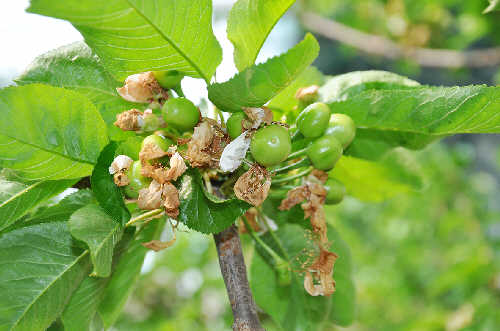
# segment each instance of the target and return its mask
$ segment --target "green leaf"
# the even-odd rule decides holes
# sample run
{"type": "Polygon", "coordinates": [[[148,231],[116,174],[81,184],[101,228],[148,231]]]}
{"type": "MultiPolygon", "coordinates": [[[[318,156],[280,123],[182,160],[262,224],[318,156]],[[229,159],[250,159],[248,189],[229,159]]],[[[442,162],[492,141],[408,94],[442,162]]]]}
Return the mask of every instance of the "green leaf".
{"type": "Polygon", "coordinates": [[[427,87],[401,90],[367,90],[344,101],[329,103],[333,112],[344,113],[352,117],[357,126],[381,130],[388,130],[433,135],[444,135],[464,133],[500,133],[500,87],[474,86],[464,87],[427,87]]]}
{"type": "MultiPolygon", "coordinates": [[[[300,272],[302,268],[299,257],[305,258],[314,248],[305,229],[295,224],[284,224],[275,233],[280,244],[290,259],[292,282],[290,286],[279,286],[276,273],[265,254],[254,254],[251,262],[250,279],[250,284],[257,303],[273,320],[285,330],[314,330],[327,329],[333,325],[348,326],[354,320],[355,304],[355,293],[352,278],[352,265],[350,252],[347,245],[332,227],[328,225],[328,235],[331,245],[330,250],[334,252],[339,256],[335,264],[334,275],[336,282],[336,291],[331,297],[312,297],[303,289],[303,276],[300,272]]],[[[268,233],[260,237],[278,252],[281,252],[278,245],[268,233]]],[[[258,249],[258,253],[262,253],[262,249],[258,249]]]]}
{"type": "Polygon", "coordinates": [[[80,209],[73,214],[69,221],[69,225],[70,231],[73,237],[86,243],[90,250],[91,259],[94,267],[92,276],[107,277],[111,274],[111,269],[114,247],[121,238],[123,233],[123,227],[118,223],[114,221],[97,205],[89,205],[80,209]]]}
{"type": "Polygon", "coordinates": [[[320,98],[322,102],[328,103],[344,101],[366,90],[380,90],[403,89],[411,89],[421,87],[420,83],[403,76],[398,75],[387,71],[370,70],[368,71],[356,71],[332,77],[319,89],[320,98]]]}
{"type": "Polygon", "coordinates": [[[19,330],[26,331],[45,330],[59,316],[70,297],[88,271],[89,267],[88,252],[76,247],[65,222],[51,222],[18,229],[0,236],[0,292],[2,296],[0,303],[0,330],[19,330]]]}
{"type": "Polygon", "coordinates": [[[0,230],[4,229],[26,214],[35,207],[50,198],[60,193],[65,189],[73,184],[74,180],[49,181],[43,182],[39,182],[29,185],[23,184],[18,182],[10,181],[0,178],[0,230]]]}
{"type": "Polygon", "coordinates": [[[385,155],[379,162],[375,162],[347,156],[343,156],[336,165],[333,170],[329,172],[329,176],[337,179],[344,183],[348,194],[353,196],[361,200],[379,202],[396,195],[422,189],[425,184],[422,178],[422,175],[417,163],[410,153],[402,149],[397,149],[385,155]]]}
{"type": "Polygon", "coordinates": [[[122,142],[120,144],[117,148],[115,152],[115,157],[119,155],[126,155],[130,157],[134,160],[139,160],[139,154],[144,137],[138,136],[133,136],[122,142]]]}
{"type": "Polygon", "coordinates": [[[105,329],[107,329],[114,324],[133,289],[136,282],[139,277],[146,253],[148,250],[142,246],[142,243],[150,241],[154,239],[158,239],[163,229],[165,222],[163,218],[156,221],[150,222],[140,233],[121,256],[111,278],[104,291],[102,300],[98,308],[98,312],[104,323],[105,329]]]}
{"type": "Polygon", "coordinates": [[[200,77],[209,82],[222,58],[222,51],[212,31],[212,2],[208,0],[177,0],[160,2],[139,0],[113,0],[109,1],[93,0],[68,0],[63,3],[57,0],[32,0],[28,12],[40,14],[70,21],[82,34],[86,42],[102,60],[107,70],[121,81],[131,74],[154,70],[177,70],[193,77],[200,77]]]}
{"type": "Polygon", "coordinates": [[[269,101],[270,102],[266,105],[274,111],[276,110],[280,110],[286,114],[287,113],[293,111],[298,104],[298,100],[294,97],[296,93],[299,88],[315,85],[321,86],[324,82],[324,77],[322,73],[314,66],[310,66],[303,71],[292,83],[281,92],[269,101]]]}
{"type": "Polygon", "coordinates": [[[122,193],[119,187],[114,184],[113,177],[109,172],[109,167],[114,159],[115,152],[118,146],[116,142],[111,143],[105,147],[100,156],[91,177],[91,184],[92,190],[100,206],[111,216],[113,220],[124,226],[130,218],[130,213],[125,205],[122,193]]]}
{"type": "Polygon", "coordinates": [[[83,280],[78,288],[74,293],[65,309],[61,317],[65,331],[72,331],[91,330],[91,326],[97,311],[97,308],[102,299],[102,294],[109,279],[103,278],[88,277],[83,280]]]}
{"type": "Polygon", "coordinates": [[[182,176],[178,186],[180,203],[178,220],[182,222],[190,228],[203,233],[217,233],[228,227],[251,206],[246,203],[237,199],[231,199],[225,200],[219,199],[212,195],[208,195],[205,191],[200,173],[194,169],[190,169],[182,176]]]}
{"type": "Polygon", "coordinates": [[[237,69],[241,71],[247,67],[253,65],[258,54],[267,37],[277,22],[296,0],[277,0],[273,1],[263,0],[239,0],[233,6],[229,14],[227,24],[227,36],[234,46],[234,59],[237,69]]]}
{"type": "Polygon", "coordinates": [[[497,11],[500,10],[500,0],[489,0],[489,4],[487,8],[483,11],[483,14],[489,13],[493,11],[497,11]]]}
{"type": "Polygon", "coordinates": [[[116,88],[122,86],[104,68],[100,60],[84,42],[76,42],[48,52],[36,58],[23,73],[15,80],[17,84],[22,85],[34,83],[41,83],[73,90],[87,96],[94,104],[107,124],[109,136],[114,140],[122,140],[135,134],[132,132],[124,131],[113,125],[117,114],[129,109],[145,107],[141,104],[129,103],[118,95],[116,88]]]}
{"type": "Polygon", "coordinates": [[[319,51],[319,46],[315,38],[310,34],[306,34],[304,40],[282,55],[269,59],[267,62],[249,67],[226,82],[213,84],[208,87],[208,95],[210,100],[219,108],[224,111],[232,112],[241,110],[242,107],[260,107],[270,100],[293,82],[296,77],[312,63],[317,56],[319,51]]]}
{"type": "Polygon", "coordinates": [[[77,93],[60,88],[37,84],[18,87],[8,87],[0,90],[0,149],[0,167],[14,169],[20,178],[31,180],[63,179],[83,177],[90,174],[101,150],[108,142],[105,124],[92,103],[85,97],[77,93]]]}

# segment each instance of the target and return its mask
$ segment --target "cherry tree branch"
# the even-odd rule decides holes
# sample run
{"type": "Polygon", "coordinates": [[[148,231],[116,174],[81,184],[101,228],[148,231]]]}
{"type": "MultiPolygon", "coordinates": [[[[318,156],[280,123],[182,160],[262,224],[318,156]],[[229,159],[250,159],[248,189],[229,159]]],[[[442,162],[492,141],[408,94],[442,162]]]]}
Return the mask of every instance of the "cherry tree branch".
{"type": "Polygon", "coordinates": [[[216,245],[219,258],[219,263],[226,287],[234,318],[233,327],[233,331],[264,331],[258,318],[256,305],[249,287],[245,262],[243,257],[241,244],[238,231],[235,224],[218,234],[213,234],[216,245]]]}
{"type": "Polygon", "coordinates": [[[404,58],[412,60],[420,65],[430,67],[452,68],[469,67],[482,67],[495,66],[500,64],[500,47],[495,47],[476,50],[464,51],[459,51],[448,49],[438,49],[409,47],[398,44],[384,37],[362,32],[335,21],[310,12],[306,12],[300,15],[300,19],[305,28],[312,32],[332,40],[338,41],[355,48],[366,53],[382,56],[391,59],[397,59],[404,58]]]}

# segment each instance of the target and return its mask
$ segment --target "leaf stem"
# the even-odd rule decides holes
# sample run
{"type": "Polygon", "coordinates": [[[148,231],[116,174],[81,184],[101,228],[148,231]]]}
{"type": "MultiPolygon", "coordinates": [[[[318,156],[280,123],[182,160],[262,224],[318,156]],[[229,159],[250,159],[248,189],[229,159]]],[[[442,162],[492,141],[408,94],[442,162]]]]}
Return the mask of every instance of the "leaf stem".
{"type": "Polygon", "coordinates": [[[130,226],[139,221],[145,220],[152,217],[159,215],[162,213],[163,213],[163,209],[155,209],[150,211],[135,217],[130,219],[126,224],[125,226],[127,227],[130,226]]]}
{"type": "Polygon", "coordinates": [[[241,216],[247,230],[254,241],[255,241],[266,250],[267,253],[277,262],[283,259],[271,248],[266,244],[258,237],[245,216],[241,216]]]}
{"type": "Polygon", "coordinates": [[[278,184],[288,182],[295,179],[300,178],[307,175],[311,172],[313,168],[311,167],[309,167],[304,170],[303,171],[291,176],[287,177],[280,178],[275,180],[272,180],[272,184],[278,184]]]}

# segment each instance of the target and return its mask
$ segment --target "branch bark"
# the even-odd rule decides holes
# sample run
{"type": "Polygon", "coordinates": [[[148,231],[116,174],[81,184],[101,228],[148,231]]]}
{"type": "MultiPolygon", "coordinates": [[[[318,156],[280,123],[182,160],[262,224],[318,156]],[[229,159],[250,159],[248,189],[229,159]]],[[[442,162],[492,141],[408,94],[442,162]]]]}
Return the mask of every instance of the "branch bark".
{"type": "Polygon", "coordinates": [[[234,317],[233,328],[234,331],[265,331],[260,323],[257,313],[257,308],[249,287],[246,268],[242,252],[241,244],[236,225],[232,226],[214,236],[218,254],[221,271],[223,276],[234,317]]]}
{"type": "Polygon", "coordinates": [[[301,21],[306,28],[312,32],[332,40],[338,41],[355,48],[366,53],[382,56],[386,58],[393,59],[405,58],[412,60],[420,65],[430,67],[450,68],[471,67],[486,67],[500,65],[500,47],[494,47],[490,48],[466,51],[459,51],[448,49],[437,49],[408,47],[396,43],[386,38],[357,30],[335,21],[310,12],[306,12],[300,15],[301,21]]]}

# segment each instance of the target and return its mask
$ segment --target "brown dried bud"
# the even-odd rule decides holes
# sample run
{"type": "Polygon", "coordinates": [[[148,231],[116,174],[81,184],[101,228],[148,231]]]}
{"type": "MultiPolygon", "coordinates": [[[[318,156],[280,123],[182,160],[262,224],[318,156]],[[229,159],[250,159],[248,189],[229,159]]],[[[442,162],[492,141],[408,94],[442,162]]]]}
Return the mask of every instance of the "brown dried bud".
{"type": "Polygon", "coordinates": [[[255,163],[247,172],[240,176],[235,184],[234,189],[235,194],[238,199],[245,201],[255,206],[259,206],[264,202],[268,195],[271,184],[271,177],[268,171],[263,167],[255,163]]]}
{"type": "Polygon", "coordinates": [[[319,97],[318,93],[319,87],[318,85],[311,85],[311,86],[300,88],[296,91],[295,98],[299,100],[299,102],[303,104],[304,105],[308,105],[317,101],[319,97]]]}
{"type": "Polygon", "coordinates": [[[147,103],[154,101],[155,97],[159,95],[163,94],[163,90],[157,81],[152,71],[132,75],[126,78],[124,87],[116,89],[122,98],[130,102],[147,103]]]}

